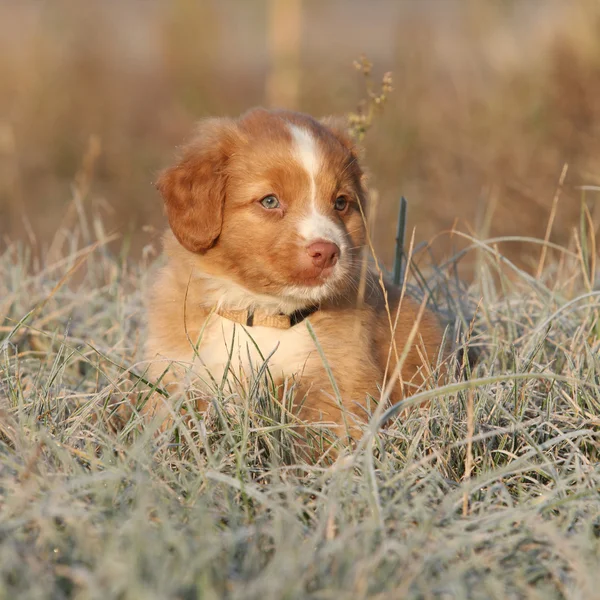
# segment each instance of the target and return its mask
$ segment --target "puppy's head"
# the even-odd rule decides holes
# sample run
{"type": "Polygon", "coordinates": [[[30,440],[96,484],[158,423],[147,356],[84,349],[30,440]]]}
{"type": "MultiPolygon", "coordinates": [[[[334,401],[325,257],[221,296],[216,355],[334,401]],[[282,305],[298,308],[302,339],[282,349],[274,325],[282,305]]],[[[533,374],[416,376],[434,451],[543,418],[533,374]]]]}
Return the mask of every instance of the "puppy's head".
{"type": "Polygon", "coordinates": [[[343,294],[358,274],[360,249],[365,244],[365,228],[361,211],[365,210],[366,194],[355,148],[342,128],[320,122],[299,113],[255,109],[237,120],[209,119],[202,122],[193,141],[184,149],[180,162],[163,173],[157,183],[164,200],[171,229],[181,245],[194,254],[196,263],[204,274],[235,283],[252,294],[289,300],[293,305],[302,306],[343,294]]]}

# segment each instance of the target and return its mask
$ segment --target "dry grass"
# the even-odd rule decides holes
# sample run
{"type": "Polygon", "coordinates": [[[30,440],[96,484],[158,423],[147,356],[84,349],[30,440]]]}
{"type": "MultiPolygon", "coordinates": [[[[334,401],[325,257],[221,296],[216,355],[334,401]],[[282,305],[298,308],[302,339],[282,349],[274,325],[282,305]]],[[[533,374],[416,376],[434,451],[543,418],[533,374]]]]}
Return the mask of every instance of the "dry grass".
{"type": "MultiPolygon", "coordinates": [[[[20,32],[20,43],[0,57],[0,154],[0,233],[10,233],[0,246],[0,598],[180,598],[442,598],[594,598],[599,588],[600,528],[600,293],[597,289],[595,189],[577,190],[579,184],[598,184],[600,13],[596,2],[546,3],[553,11],[527,14],[530,3],[463,2],[441,22],[425,12],[409,11],[397,22],[394,50],[376,65],[395,72],[395,90],[364,143],[379,195],[373,241],[386,264],[392,256],[398,191],[409,196],[409,227],[417,225],[417,242],[462,219],[487,240],[455,231],[428,247],[418,246],[411,285],[422,288],[442,311],[475,315],[457,326],[457,345],[477,346],[482,357],[467,381],[451,378],[439,389],[423,389],[386,413],[386,428],[373,419],[357,447],[311,466],[295,454],[294,429],[269,387],[268,369],[261,369],[250,391],[218,385],[210,410],[158,436],[135,415],[120,429],[113,428],[113,407],[137,391],[142,402],[150,386],[138,361],[144,336],[143,297],[157,267],[148,232],[112,236],[115,223],[159,223],[159,202],[149,203],[150,180],[199,115],[236,112],[263,101],[266,66],[237,71],[231,66],[253,45],[245,38],[219,63],[210,51],[226,38],[217,6],[185,0],[151,4],[144,16],[153,36],[150,60],[127,43],[128,5],[91,5],[61,0],[54,3],[6,3],[0,7],[0,27],[20,32]],[[429,257],[457,247],[474,280],[466,291],[451,261],[427,268],[429,257]],[[429,406],[398,419],[399,410],[429,398],[429,406]]],[[[317,114],[347,112],[362,94],[347,68],[356,53],[332,55],[330,64],[309,44],[302,63],[301,108],[317,114]]],[[[343,16],[321,3],[304,3],[313,20],[333,37],[343,16]]],[[[313,444],[328,433],[314,430],[313,444]]]]}
{"type": "Polygon", "coordinates": [[[375,422],[366,427],[364,442],[335,461],[312,466],[293,458],[292,429],[262,376],[251,394],[221,387],[209,412],[157,438],[152,427],[140,428],[136,415],[120,432],[109,427],[111,406],[140,384],[139,341],[143,336],[142,301],[145,281],[153,276],[154,265],[129,261],[107,251],[104,239],[79,249],[74,235],[55,263],[33,265],[28,246],[10,243],[0,257],[0,433],[0,597],[13,598],[395,598],[593,598],[600,584],[597,566],[600,550],[600,417],[600,301],[593,282],[594,237],[585,222],[573,247],[560,250],[560,261],[547,260],[541,276],[535,279],[514,267],[490,245],[477,242],[481,270],[467,295],[471,308],[478,306],[472,343],[481,349],[481,359],[469,381],[451,380],[439,390],[423,390],[403,404],[431,398],[429,407],[392,421],[381,431],[375,422]]]}

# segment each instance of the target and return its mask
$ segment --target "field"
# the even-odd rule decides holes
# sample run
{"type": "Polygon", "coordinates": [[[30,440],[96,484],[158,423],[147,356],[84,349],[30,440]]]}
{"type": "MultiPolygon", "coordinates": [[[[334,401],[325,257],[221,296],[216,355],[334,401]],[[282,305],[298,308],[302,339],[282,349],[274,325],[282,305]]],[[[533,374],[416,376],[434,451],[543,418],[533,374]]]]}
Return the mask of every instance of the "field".
{"type": "MultiPolygon", "coordinates": [[[[365,141],[365,163],[379,199],[374,243],[380,257],[390,267],[399,197],[404,194],[411,204],[409,229],[416,227],[417,243],[438,236],[434,249],[439,258],[454,250],[458,240],[445,235],[456,221],[461,231],[485,231],[485,235],[543,237],[556,189],[566,166],[552,241],[566,246],[579,219],[580,185],[600,185],[597,159],[600,151],[600,6],[596,0],[515,0],[500,2],[492,0],[377,0],[377,11],[363,0],[145,0],[142,12],[137,1],[104,2],[9,0],[0,4],[0,236],[26,237],[40,254],[62,224],[75,175],[86,167],[93,175],[87,195],[87,206],[102,217],[107,229],[129,236],[136,256],[156,240],[162,225],[161,203],[152,185],[158,171],[172,162],[175,147],[189,137],[195,121],[206,116],[236,115],[256,105],[290,107],[318,116],[347,114],[365,94],[362,79],[351,66],[363,52],[373,61],[375,80],[391,70],[395,89],[365,141]],[[280,63],[291,68],[281,77],[279,94],[270,89],[280,63]],[[280,49],[275,35],[288,27],[291,47],[280,49]],[[290,16],[271,14],[278,5],[299,6],[290,16]],[[297,92],[290,97],[284,93],[289,80],[297,92]]],[[[534,266],[538,256],[527,243],[505,243],[500,251],[521,266],[534,266]]],[[[597,194],[587,195],[597,226],[600,222],[597,194]]],[[[464,259],[461,273],[470,277],[473,265],[464,259]]]]}
{"type": "MultiPolygon", "coordinates": [[[[109,2],[10,0],[0,3],[0,600],[25,599],[379,599],[526,598],[584,600],[600,597],[600,277],[598,266],[600,118],[600,7],[598,0],[377,2],[377,11],[362,0],[157,0],[109,2]],[[362,143],[373,203],[372,242],[381,264],[391,268],[399,196],[409,199],[408,233],[417,249],[409,284],[441,310],[456,348],[451,373],[438,388],[424,387],[392,409],[374,398],[373,415],[356,447],[341,446],[314,465],[298,456],[293,422],[268,386],[268,370],[262,369],[246,389],[219,386],[209,410],[160,434],[157,422],[145,426],[137,413],[123,423],[116,408],[134,397],[141,404],[160,383],[147,380],[141,357],[145,333],[144,298],[161,260],[158,240],[165,221],[153,182],[200,117],[238,114],[255,105],[281,105],[320,115],[355,113],[365,95],[365,79],[352,65],[364,51],[372,61],[375,89],[389,70],[394,83],[362,143]],[[478,350],[479,360],[471,370],[458,358],[465,345],[478,350]]],[[[313,445],[330,433],[313,428],[313,445]]]]}
{"type": "MultiPolygon", "coordinates": [[[[514,267],[489,244],[472,240],[480,274],[467,293],[474,319],[460,337],[480,349],[480,360],[467,381],[450,378],[442,388],[424,389],[403,403],[408,406],[428,397],[430,403],[379,428],[376,419],[366,428],[363,442],[313,466],[293,458],[292,429],[281,406],[259,381],[252,394],[219,392],[208,412],[160,436],[134,414],[124,428],[114,428],[113,407],[136,391],[144,396],[143,367],[137,362],[144,333],[143,293],[157,266],[106,251],[109,238],[103,236],[82,245],[71,229],[54,263],[37,265],[26,243],[9,244],[0,257],[0,441],[0,598],[118,598],[122,599],[263,598],[594,598],[600,584],[599,414],[600,390],[600,305],[594,285],[596,247],[593,232],[584,218],[572,245],[556,251],[561,260],[541,259],[543,241],[535,245],[541,272],[536,278],[514,267]]],[[[99,223],[87,222],[90,231],[103,232],[99,223]]]]}

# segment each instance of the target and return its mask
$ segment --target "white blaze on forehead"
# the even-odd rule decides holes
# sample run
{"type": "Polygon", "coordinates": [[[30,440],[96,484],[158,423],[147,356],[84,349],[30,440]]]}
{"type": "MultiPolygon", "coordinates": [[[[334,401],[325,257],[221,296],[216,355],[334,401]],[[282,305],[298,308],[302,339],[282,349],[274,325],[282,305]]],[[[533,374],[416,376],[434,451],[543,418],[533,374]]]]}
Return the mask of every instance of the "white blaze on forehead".
{"type": "Polygon", "coordinates": [[[311,204],[314,208],[316,204],[316,184],[315,179],[320,166],[320,159],[316,142],[311,132],[304,128],[290,124],[290,128],[295,147],[295,154],[298,160],[307,172],[310,178],[311,200],[311,204]]]}
{"type": "Polygon", "coordinates": [[[308,241],[319,239],[335,242],[341,249],[344,241],[344,236],[341,227],[335,221],[318,210],[317,199],[316,176],[321,166],[321,160],[316,141],[312,133],[305,128],[291,124],[289,125],[294,145],[294,153],[298,161],[308,173],[310,181],[310,211],[300,223],[299,228],[300,235],[308,241]]]}

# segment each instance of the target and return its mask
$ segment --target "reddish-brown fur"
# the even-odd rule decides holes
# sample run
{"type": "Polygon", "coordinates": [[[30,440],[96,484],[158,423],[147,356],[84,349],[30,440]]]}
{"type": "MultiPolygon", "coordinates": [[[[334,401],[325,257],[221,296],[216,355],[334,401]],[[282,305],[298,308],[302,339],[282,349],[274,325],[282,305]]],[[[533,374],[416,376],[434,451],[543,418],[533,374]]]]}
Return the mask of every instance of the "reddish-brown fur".
{"type": "MultiPolygon", "coordinates": [[[[261,331],[263,339],[276,341],[282,337],[282,355],[303,364],[295,379],[298,384],[296,399],[301,420],[343,423],[344,412],[364,420],[367,394],[378,400],[389,360],[388,376],[394,369],[397,355],[401,355],[420,312],[420,304],[404,296],[394,334],[396,348],[390,352],[392,329],[378,275],[364,267],[366,236],[362,211],[367,210],[367,194],[355,147],[340,127],[326,125],[302,114],[255,109],[237,120],[210,119],[201,123],[193,141],[184,148],[180,162],[162,174],[157,185],[163,197],[171,229],[164,238],[168,263],[153,285],[149,309],[149,335],[146,358],[194,362],[199,352],[192,349],[202,331],[213,331],[202,362],[211,361],[220,351],[217,332],[227,321],[213,312],[216,304],[233,309],[253,308],[269,313],[288,312],[316,304],[319,309],[308,318],[338,385],[343,407],[337,403],[327,371],[316,347],[309,348],[305,322],[295,326],[295,332],[261,331]],[[340,269],[346,270],[317,301],[305,298],[299,289],[311,291],[328,282],[328,275],[313,268],[304,248],[307,242],[300,233],[300,225],[314,207],[340,231],[345,243],[340,269]],[[308,172],[298,161],[290,124],[311,133],[320,162],[312,184],[308,172]],[[271,193],[281,200],[281,209],[266,210],[258,201],[271,193]],[[349,199],[348,208],[336,211],[332,204],[338,196],[349,199]]],[[[411,382],[420,383],[439,356],[443,333],[435,315],[425,309],[391,398],[399,400],[411,382]]],[[[394,323],[400,296],[399,290],[385,282],[389,313],[394,323]]],[[[151,373],[157,378],[165,369],[165,361],[151,363],[151,373]]],[[[171,368],[171,383],[180,380],[182,365],[171,368]]],[[[271,373],[281,384],[285,374],[271,373]]],[[[150,414],[158,407],[152,401],[147,408],[150,414]]]]}

